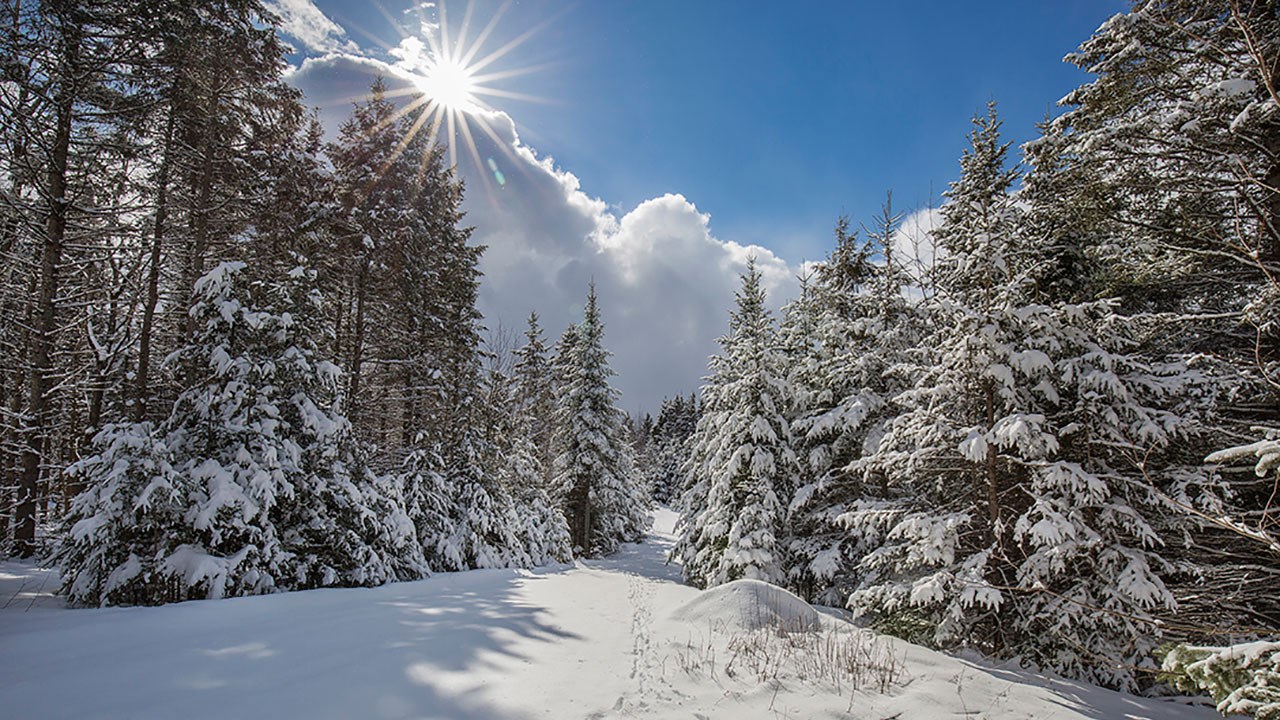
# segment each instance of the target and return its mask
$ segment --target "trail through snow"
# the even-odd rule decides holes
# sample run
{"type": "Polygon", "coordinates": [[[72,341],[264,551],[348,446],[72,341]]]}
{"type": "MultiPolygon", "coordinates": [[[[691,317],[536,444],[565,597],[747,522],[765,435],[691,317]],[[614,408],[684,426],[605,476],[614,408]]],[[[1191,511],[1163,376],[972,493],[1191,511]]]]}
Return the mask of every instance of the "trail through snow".
{"type": "MultiPolygon", "coordinates": [[[[680,569],[663,561],[673,539],[674,513],[659,509],[650,539],[607,558],[534,570],[489,570],[437,575],[427,580],[368,589],[339,589],[142,608],[67,610],[49,593],[57,583],[51,572],[20,563],[0,563],[0,715],[16,718],[445,718],[456,720],[663,718],[694,720],[753,718],[1036,718],[1149,718],[1153,720],[1218,717],[1209,709],[1129,696],[1016,670],[989,667],[892,640],[906,672],[886,694],[869,688],[856,691],[786,675],[762,683],[749,672],[727,672],[732,622],[699,624],[674,618],[700,591],[680,584],[680,569]]],[[[831,612],[823,615],[824,632],[860,633],[831,612]]]]}

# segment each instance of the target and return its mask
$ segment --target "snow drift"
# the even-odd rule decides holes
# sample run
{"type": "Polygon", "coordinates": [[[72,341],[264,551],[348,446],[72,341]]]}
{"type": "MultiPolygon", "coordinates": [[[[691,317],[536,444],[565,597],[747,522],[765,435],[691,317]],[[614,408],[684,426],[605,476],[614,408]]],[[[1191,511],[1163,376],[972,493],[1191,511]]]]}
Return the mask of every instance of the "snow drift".
{"type": "Polygon", "coordinates": [[[758,580],[740,579],[706,590],[678,607],[671,615],[671,619],[693,623],[703,626],[714,625],[721,629],[734,628],[749,630],[779,628],[791,631],[815,631],[821,628],[820,616],[817,611],[802,599],[784,589],[758,580]]]}

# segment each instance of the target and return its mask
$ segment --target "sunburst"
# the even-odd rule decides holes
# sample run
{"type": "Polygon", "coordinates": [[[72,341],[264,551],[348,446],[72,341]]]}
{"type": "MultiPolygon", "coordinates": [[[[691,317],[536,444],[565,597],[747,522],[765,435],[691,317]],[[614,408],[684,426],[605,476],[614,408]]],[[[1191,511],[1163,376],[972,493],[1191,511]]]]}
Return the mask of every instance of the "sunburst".
{"type": "Polygon", "coordinates": [[[465,112],[476,107],[475,86],[472,72],[459,62],[437,58],[422,69],[421,74],[412,78],[416,86],[422,91],[423,95],[447,109],[465,112]]]}
{"type": "Polygon", "coordinates": [[[449,165],[457,167],[460,147],[470,156],[489,191],[505,185],[508,180],[493,157],[483,159],[476,138],[482,133],[511,160],[515,161],[513,149],[500,138],[491,123],[497,110],[488,100],[496,98],[537,102],[547,102],[542,98],[496,86],[515,78],[539,71],[546,66],[527,65],[500,69],[500,62],[553,20],[548,19],[488,52],[485,47],[502,17],[512,5],[512,0],[507,0],[488,20],[479,33],[471,37],[474,3],[467,4],[459,28],[453,32],[445,3],[423,3],[410,11],[417,14],[419,32],[411,33],[382,7],[378,9],[400,29],[400,45],[386,48],[398,60],[390,66],[394,73],[410,81],[411,86],[395,94],[416,95],[397,112],[392,121],[416,113],[407,137],[399,144],[402,151],[418,132],[427,132],[430,146],[442,141],[447,147],[449,165]]]}

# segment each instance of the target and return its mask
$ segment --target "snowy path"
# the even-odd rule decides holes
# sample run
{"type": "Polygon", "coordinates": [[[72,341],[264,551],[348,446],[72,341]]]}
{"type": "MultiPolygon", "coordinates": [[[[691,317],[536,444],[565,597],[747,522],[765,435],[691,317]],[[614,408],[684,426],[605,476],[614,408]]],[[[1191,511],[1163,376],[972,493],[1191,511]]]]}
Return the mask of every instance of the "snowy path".
{"type": "Polygon", "coordinates": [[[900,718],[1212,718],[1211,712],[1127,696],[1014,671],[987,668],[902,643],[909,678],[889,694],[844,692],[795,681],[767,687],[717,671],[688,673],[690,638],[702,639],[709,630],[671,619],[672,611],[699,593],[678,583],[679,569],[662,563],[675,517],[659,510],[654,534],[644,544],[627,546],[615,557],[531,571],[472,571],[373,589],[331,590],[143,608],[66,611],[48,596],[44,573],[10,562],[0,570],[0,645],[0,716],[19,718],[437,718],[485,720],[643,718],[900,718]]]}

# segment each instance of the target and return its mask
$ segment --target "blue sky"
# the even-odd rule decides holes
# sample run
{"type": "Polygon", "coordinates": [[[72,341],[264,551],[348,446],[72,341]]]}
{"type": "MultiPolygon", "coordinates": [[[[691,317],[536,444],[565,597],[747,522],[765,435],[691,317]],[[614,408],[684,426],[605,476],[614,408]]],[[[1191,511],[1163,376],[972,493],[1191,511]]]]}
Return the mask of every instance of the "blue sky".
{"type": "MultiPolygon", "coordinates": [[[[663,393],[693,390],[724,321],[743,256],[765,252],[777,303],[786,298],[802,261],[820,259],[829,248],[831,226],[841,212],[868,223],[890,188],[903,211],[935,204],[956,172],[971,118],[990,98],[998,101],[1008,141],[1025,142],[1056,101],[1088,77],[1061,59],[1126,3],[1079,0],[1060,2],[813,3],[521,0],[508,4],[477,57],[526,36],[485,71],[521,71],[491,86],[539,99],[486,98],[498,113],[494,145],[520,146],[519,157],[500,148],[480,148],[503,164],[511,181],[486,203],[476,171],[460,160],[460,173],[468,180],[470,221],[490,248],[482,306],[491,323],[515,324],[532,308],[545,315],[553,337],[572,316],[580,282],[595,276],[613,336],[625,407],[652,407],[663,393]],[[653,343],[677,348],[654,361],[653,343]],[[522,276],[532,271],[546,276],[541,284],[522,276]],[[673,257],[702,268],[674,268],[673,257]]],[[[362,0],[276,0],[298,47],[296,80],[332,125],[350,105],[332,101],[361,87],[401,38],[390,18],[414,35],[421,30],[407,0],[382,0],[381,9],[362,0]]],[[[471,38],[504,4],[478,1],[472,9],[471,38]]],[[[467,3],[446,4],[446,22],[456,37],[467,3]]],[[[438,22],[439,8],[427,8],[427,19],[438,22]]]]}
{"type": "MultiPolygon", "coordinates": [[[[1090,1],[937,2],[723,3],[652,0],[645,2],[583,2],[573,6],[535,42],[563,49],[564,64],[538,79],[539,92],[560,102],[548,107],[509,105],[519,122],[538,132],[536,145],[569,168],[602,197],[625,208],[665,192],[680,192],[713,216],[721,236],[772,247],[794,262],[823,256],[835,217],[845,211],[856,220],[874,215],[889,188],[906,209],[933,201],[955,175],[972,114],[993,97],[999,104],[1009,139],[1021,142],[1035,137],[1035,123],[1086,76],[1061,59],[1125,3],[1090,1]]],[[[529,3],[529,15],[557,4],[529,3]]]]}

